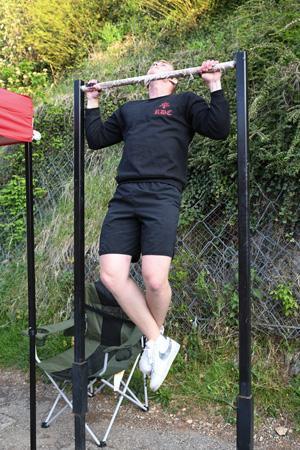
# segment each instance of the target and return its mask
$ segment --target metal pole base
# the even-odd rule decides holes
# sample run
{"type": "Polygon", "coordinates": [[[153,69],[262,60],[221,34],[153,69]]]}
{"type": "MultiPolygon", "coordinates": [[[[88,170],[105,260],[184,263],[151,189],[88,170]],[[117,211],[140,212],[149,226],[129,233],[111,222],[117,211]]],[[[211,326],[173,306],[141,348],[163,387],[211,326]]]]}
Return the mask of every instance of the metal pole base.
{"type": "Polygon", "coordinates": [[[85,416],[74,414],[75,422],[75,449],[78,450],[84,450],[86,449],[85,436],[85,416]]]}
{"type": "Polygon", "coordinates": [[[253,450],[253,413],[254,409],[253,406],[254,404],[252,395],[248,397],[238,395],[237,398],[237,450],[253,450]]]}

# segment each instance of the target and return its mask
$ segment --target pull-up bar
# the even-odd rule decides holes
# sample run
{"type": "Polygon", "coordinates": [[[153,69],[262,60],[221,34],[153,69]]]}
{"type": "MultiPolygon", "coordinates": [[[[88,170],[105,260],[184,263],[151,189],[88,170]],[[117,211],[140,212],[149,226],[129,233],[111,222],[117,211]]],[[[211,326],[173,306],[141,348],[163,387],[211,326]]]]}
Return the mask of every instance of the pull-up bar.
{"type": "MultiPolygon", "coordinates": [[[[247,72],[247,52],[240,51],[235,54],[235,60],[214,65],[209,72],[236,68],[237,137],[238,181],[238,224],[239,246],[239,393],[236,404],[237,416],[237,435],[236,446],[237,450],[253,450],[253,399],[251,391],[251,307],[250,284],[250,248],[248,175],[249,171],[248,154],[248,113],[247,72]]],[[[171,78],[187,77],[203,73],[200,67],[194,67],[185,69],[123,79],[85,85],[83,81],[76,80],[74,84],[74,97],[75,131],[74,135],[75,181],[75,210],[79,212],[75,220],[75,233],[74,246],[79,250],[75,254],[74,263],[76,276],[75,281],[76,286],[74,311],[75,325],[75,353],[73,394],[75,421],[75,450],[85,450],[85,415],[87,408],[86,394],[87,378],[84,351],[83,315],[84,293],[84,197],[83,189],[84,183],[84,95],[84,91],[105,89],[139,83],[147,83],[153,80],[171,78]]]]}
{"type": "MultiPolygon", "coordinates": [[[[190,68],[181,69],[179,70],[167,71],[149,75],[145,75],[134,77],[109,81],[98,83],[89,84],[81,86],[81,88],[84,92],[88,91],[92,88],[94,90],[101,90],[113,88],[122,86],[135,84],[142,83],[146,84],[153,80],[157,80],[170,78],[174,78],[191,77],[194,75],[204,73],[204,71],[199,67],[192,67],[190,68]]],[[[211,70],[205,72],[205,73],[210,72],[212,73],[219,70],[224,71],[230,69],[235,68],[236,64],[236,60],[219,63],[214,65],[211,70]]]]}

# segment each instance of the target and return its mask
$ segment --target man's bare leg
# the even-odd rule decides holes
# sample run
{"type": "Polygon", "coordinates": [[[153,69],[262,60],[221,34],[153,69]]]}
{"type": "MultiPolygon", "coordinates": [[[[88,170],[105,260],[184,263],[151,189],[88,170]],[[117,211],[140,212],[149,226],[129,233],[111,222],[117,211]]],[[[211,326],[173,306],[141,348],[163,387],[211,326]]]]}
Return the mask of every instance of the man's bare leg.
{"type": "Polygon", "coordinates": [[[144,294],[130,276],[129,273],[130,271],[131,255],[115,254],[106,254],[100,256],[100,279],[107,288],[114,296],[123,310],[128,316],[138,327],[148,340],[156,340],[160,333],[158,324],[156,322],[147,304],[144,294]]]}
{"type": "MultiPolygon", "coordinates": [[[[171,260],[171,257],[159,255],[143,255],[142,262],[142,269],[143,277],[146,288],[146,299],[150,310],[155,319],[158,326],[163,326],[168,310],[170,304],[172,291],[168,281],[168,277],[171,260]]],[[[150,387],[154,392],[159,388],[165,379],[174,360],[180,348],[180,344],[171,339],[160,335],[155,344],[148,341],[141,359],[139,365],[140,370],[145,374],[151,376],[150,383],[150,387]]]]}
{"type": "Polygon", "coordinates": [[[168,279],[169,272],[171,261],[171,257],[159,255],[143,255],[142,260],[142,273],[146,289],[146,300],[149,308],[159,328],[163,325],[171,302],[172,292],[168,279]]]}

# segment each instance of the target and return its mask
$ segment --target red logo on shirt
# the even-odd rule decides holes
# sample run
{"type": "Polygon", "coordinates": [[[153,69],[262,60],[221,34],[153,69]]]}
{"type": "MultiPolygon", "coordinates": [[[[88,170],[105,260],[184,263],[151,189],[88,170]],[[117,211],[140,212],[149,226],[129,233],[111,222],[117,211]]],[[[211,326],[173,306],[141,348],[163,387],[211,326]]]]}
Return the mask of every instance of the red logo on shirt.
{"type": "Polygon", "coordinates": [[[162,102],[164,103],[160,104],[158,108],[154,111],[154,115],[162,115],[171,116],[173,112],[174,111],[170,109],[166,109],[170,107],[170,103],[166,102],[162,102]]]}

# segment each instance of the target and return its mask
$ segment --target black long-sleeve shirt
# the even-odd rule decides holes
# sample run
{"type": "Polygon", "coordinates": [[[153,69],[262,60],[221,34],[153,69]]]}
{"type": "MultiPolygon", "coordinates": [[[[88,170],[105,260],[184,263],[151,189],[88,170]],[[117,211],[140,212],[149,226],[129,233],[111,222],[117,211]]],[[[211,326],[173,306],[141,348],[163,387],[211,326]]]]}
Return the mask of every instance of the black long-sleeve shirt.
{"type": "Polygon", "coordinates": [[[188,148],[195,132],[216,140],[226,139],[230,130],[230,118],[228,102],[224,96],[222,89],[211,93],[211,102],[209,106],[202,97],[190,92],[163,96],[150,99],[128,102],[118,109],[103,123],[100,116],[99,108],[86,109],[86,135],[89,147],[93,149],[99,149],[124,141],[123,153],[118,168],[116,179],[117,183],[160,180],[175,185],[182,191],[187,183],[187,162],[188,148]]]}

